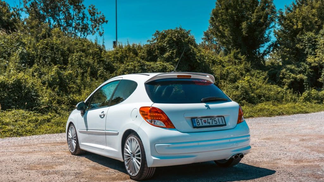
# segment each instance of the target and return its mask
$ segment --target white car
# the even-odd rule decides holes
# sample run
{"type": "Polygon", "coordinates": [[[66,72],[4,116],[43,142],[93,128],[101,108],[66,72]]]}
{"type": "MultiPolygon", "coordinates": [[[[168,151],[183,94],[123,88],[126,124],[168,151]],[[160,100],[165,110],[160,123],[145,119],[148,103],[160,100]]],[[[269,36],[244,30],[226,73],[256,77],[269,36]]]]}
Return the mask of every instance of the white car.
{"type": "Polygon", "coordinates": [[[84,151],[90,152],[116,159],[124,162],[127,171],[131,179],[140,180],[151,178],[154,174],[156,167],[186,164],[209,161],[213,161],[223,167],[229,167],[238,164],[243,156],[251,150],[249,128],[244,119],[241,107],[227,96],[214,84],[215,80],[212,75],[203,73],[172,72],[170,73],[147,73],[123,75],[112,78],[102,84],[83,102],[78,103],[75,110],[70,115],[66,125],[67,141],[70,152],[75,155],[80,154],[84,151]]]}

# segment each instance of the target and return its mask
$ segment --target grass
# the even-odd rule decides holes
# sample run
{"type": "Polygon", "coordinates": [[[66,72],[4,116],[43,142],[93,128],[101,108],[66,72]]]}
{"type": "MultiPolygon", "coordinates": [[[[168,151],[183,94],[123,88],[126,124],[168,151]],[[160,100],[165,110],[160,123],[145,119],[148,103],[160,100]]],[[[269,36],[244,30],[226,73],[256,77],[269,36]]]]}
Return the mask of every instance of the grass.
{"type": "Polygon", "coordinates": [[[244,116],[245,118],[254,117],[267,117],[283,115],[288,115],[304,113],[310,113],[315,112],[324,111],[324,104],[308,103],[299,103],[301,102],[293,103],[281,103],[269,102],[266,102],[255,105],[246,105],[242,107],[242,108],[244,112],[244,116]]]}
{"type": "MultiPolygon", "coordinates": [[[[59,133],[65,132],[65,125],[70,112],[50,113],[43,114],[30,111],[20,110],[11,110],[9,111],[0,111],[0,138],[9,137],[14,137],[34,135],[44,134],[59,133]]],[[[282,115],[286,115],[324,111],[324,104],[306,103],[286,103],[266,102],[255,105],[245,105],[241,108],[243,108],[245,118],[254,117],[268,117],[282,115]]]]}

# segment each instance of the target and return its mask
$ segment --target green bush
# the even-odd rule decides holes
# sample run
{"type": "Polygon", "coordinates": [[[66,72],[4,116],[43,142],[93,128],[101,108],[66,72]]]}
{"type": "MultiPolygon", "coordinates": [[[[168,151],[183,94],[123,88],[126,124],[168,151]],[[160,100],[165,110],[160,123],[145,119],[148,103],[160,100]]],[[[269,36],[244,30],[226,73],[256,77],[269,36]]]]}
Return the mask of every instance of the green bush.
{"type": "Polygon", "coordinates": [[[300,101],[303,102],[311,102],[315,103],[322,104],[324,103],[324,91],[318,91],[314,89],[310,89],[312,90],[306,90],[302,95],[300,98],[300,101]]]}
{"type": "Polygon", "coordinates": [[[292,91],[283,89],[276,85],[272,85],[268,83],[265,77],[253,76],[247,75],[242,78],[235,83],[229,84],[223,90],[234,100],[238,102],[243,104],[243,105],[248,103],[252,104],[256,104],[265,102],[269,101],[282,102],[294,102],[298,100],[298,97],[293,94],[292,91]]]}
{"type": "Polygon", "coordinates": [[[58,113],[59,114],[53,113],[49,113],[43,114],[31,111],[19,110],[13,110],[9,111],[0,111],[0,138],[5,137],[11,137],[24,136],[41,134],[54,133],[59,133],[65,131],[65,126],[68,115],[68,112],[58,113]]]}
{"type": "Polygon", "coordinates": [[[40,106],[40,90],[36,87],[35,86],[36,84],[35,80],[28,76],[22,73],[20,73],[12,76],[8,76],[0,75],[0,102],[1,108],[2,110],[13,109],[14,109],[37,110],[40,106]]]}
{"type": "Polygon", "coordinates": [[[273,102],[269,101],[271,102],[266,102],[258,104],[253,105],[251,104],[245,105],[241,108],[243,108],[244,116],[245,118],[254,117],[259,117],[263,116],[263,117],[267,116],[267,117],[283,115],[288,115],[300,113],[308,113],[322,111],[324,110],[324,105],[322,104],[318,104],[306,102],[291,102],[287,103],[273,102]]]}

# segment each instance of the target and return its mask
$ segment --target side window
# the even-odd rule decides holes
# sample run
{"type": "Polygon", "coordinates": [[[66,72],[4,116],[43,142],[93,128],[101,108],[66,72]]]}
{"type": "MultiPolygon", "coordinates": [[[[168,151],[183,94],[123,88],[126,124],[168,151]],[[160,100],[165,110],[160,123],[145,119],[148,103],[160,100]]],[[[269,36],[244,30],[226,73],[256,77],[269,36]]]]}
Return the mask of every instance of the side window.
{"type": "Polygon", "coordinates": [[[109,102],[113,93],[117,86],[120,81],[113,81],[115,82],[111,82],[103,86],[93,94],[91,98],[90,97],[89,109],[93,109],[102,107],[110,105],[109,104],[109,102]]]}
{"type": "Polygon", "coordinates": [[[115,92],[111,101],[110,105],[115,105],[122,102],[128,98],[135,90],[137,86],[137,83],[133,81],[127,80],[122,80],[118,86],[116,92],[115,92]]]}

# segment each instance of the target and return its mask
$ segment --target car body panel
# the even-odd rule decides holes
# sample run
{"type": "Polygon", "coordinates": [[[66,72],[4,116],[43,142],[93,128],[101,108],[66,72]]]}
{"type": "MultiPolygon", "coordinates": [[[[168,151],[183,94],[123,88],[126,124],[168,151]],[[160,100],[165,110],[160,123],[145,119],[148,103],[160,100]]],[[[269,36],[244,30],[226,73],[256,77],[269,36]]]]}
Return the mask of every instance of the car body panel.
{"type": "MultiPolygon", "coordinates": [[[[94,143],[96,144],[106,146],[105,135],[106,116],[108,113],[108,107],[103,107],[105,108],[101,108],[90,110],[86,112],[85,113],[83,117],[83,124],[84,128],[78,128],[79,133],[81,130],[81,135],[85,135],[86,137],[85,136],[81,141],[85,143],[94,143]],[[86,136],[90,136],[92,137],[88,137],[86,136]]],[[[83,125],[80,122],[81,126],[83,125]]]]}

